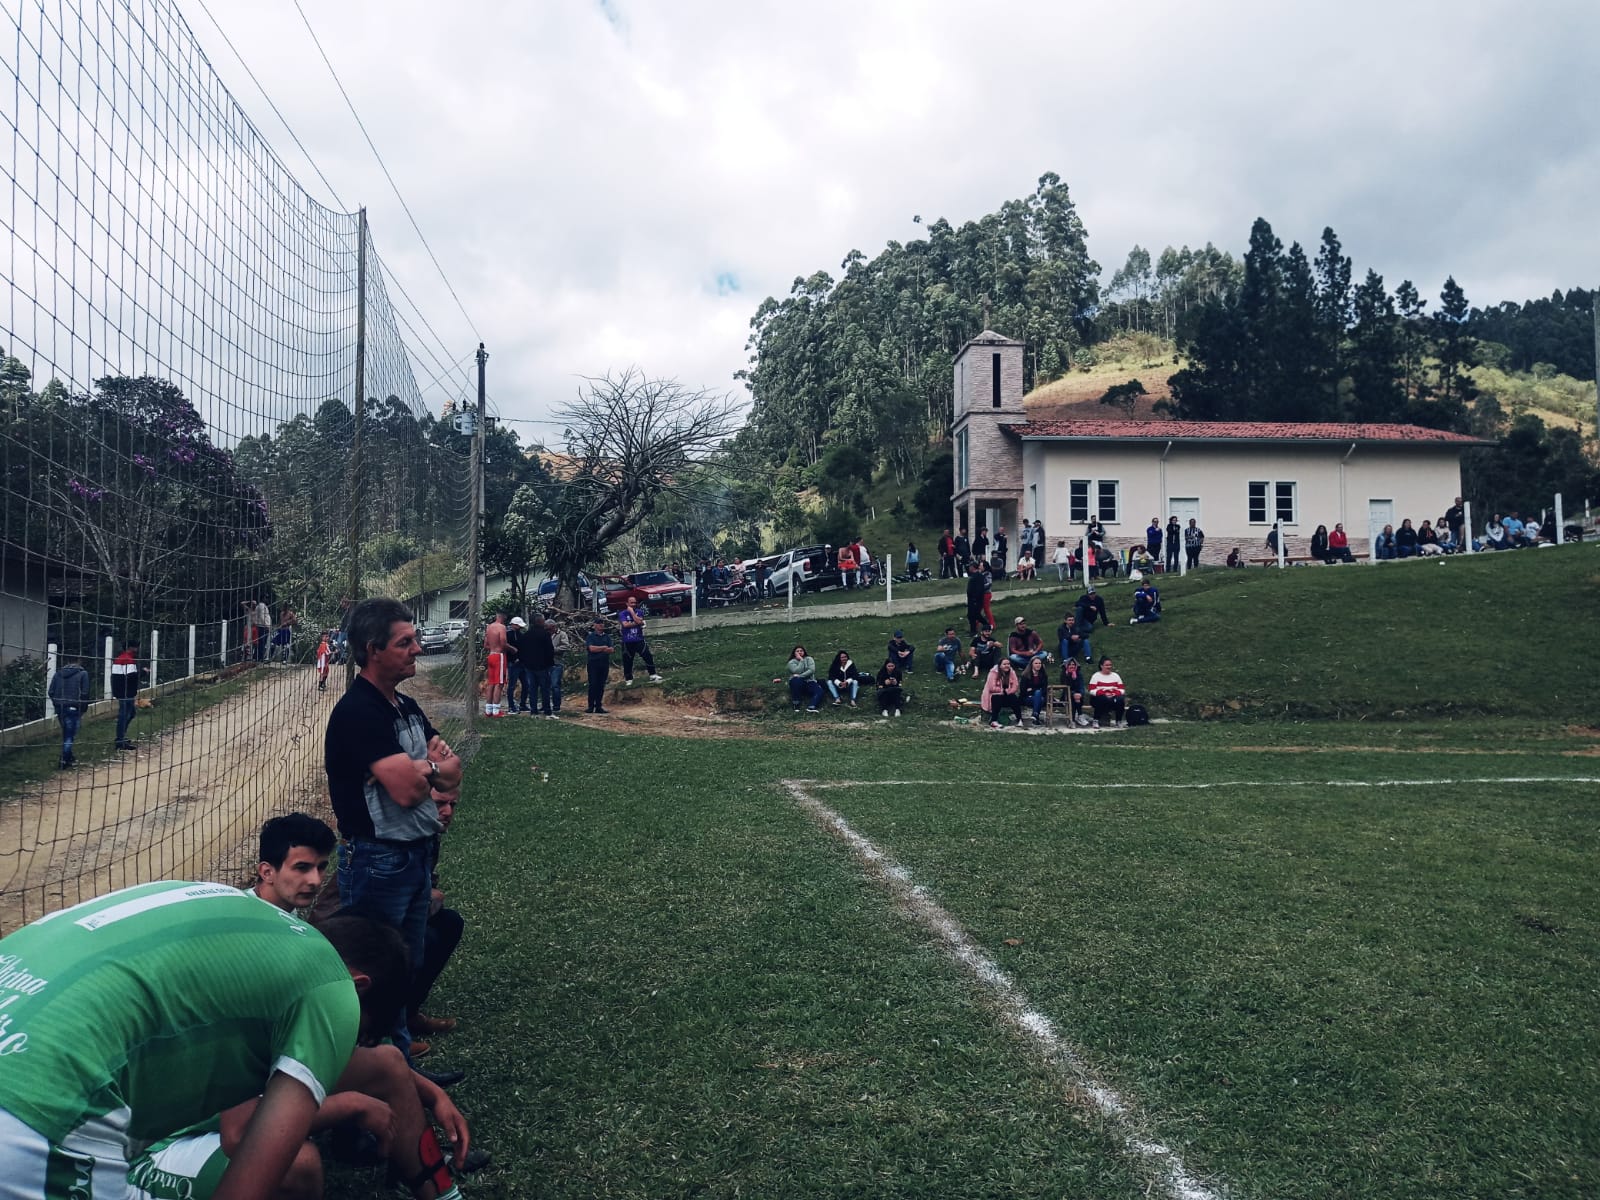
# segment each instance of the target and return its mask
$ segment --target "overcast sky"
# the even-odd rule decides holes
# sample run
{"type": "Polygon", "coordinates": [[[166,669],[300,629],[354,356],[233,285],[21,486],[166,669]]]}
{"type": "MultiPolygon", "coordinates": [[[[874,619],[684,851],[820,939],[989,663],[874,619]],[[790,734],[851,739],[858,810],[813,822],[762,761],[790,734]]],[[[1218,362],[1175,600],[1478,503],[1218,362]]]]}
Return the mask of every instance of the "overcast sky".
{"type": "MultiPolygon", "coordinates": [[[[545,0],[442,5],[436,0],[301,2],[473,323],[452,302],[337,92],[290,0],[208,0],[210,9],[346,202],[367,204],[378,250],[458,357],[487,342],[491,393],[503,416],[539,418],[575,393],[579,377],[633,364],[692,386],[736,390],[751,313],[766,295],[784,295],[796,277],[919,235],[912,214],[961,224],[1031,192],[1045,170],[1067,181],[1088,230],[1090,250],[1109,277],[1131,247],[1215,243],[1239,254],[1256,215],[1310,248],[1331,224],[1361,273],[1374,267],[1391,287],[1408,276],[1431,301],[1452,272],[1476,305],[1600,283],[1600,5],[1590,0],[1427,3],[1112,2],[991,5],[823,0],[781,4],[733,0],[545,0]]],[[[178,0],[213,62],[252,118],[317,196],[325,191],[195,0],[178,0]]]]}

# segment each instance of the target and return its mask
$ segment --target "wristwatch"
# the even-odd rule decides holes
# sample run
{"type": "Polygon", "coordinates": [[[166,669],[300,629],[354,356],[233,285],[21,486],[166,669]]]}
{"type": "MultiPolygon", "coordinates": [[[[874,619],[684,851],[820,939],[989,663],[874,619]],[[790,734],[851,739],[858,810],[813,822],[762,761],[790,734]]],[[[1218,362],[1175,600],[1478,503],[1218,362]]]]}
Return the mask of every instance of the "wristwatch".
{"type": "Polygon", "coordinates": [[[430,760],[429,762],[430,772],[429,781],[430,779],[430,786],[436,783],[439,773],[439,768],[438,763],[430,760]]]}

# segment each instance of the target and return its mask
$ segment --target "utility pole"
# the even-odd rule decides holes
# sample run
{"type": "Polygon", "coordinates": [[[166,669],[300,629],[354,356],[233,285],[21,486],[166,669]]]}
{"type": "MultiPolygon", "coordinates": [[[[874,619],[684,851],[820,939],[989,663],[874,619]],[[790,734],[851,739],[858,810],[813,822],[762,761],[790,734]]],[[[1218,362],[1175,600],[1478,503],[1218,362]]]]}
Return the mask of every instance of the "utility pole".
{"type": "MultiPolygon", "coordinates": [[[[349,486],[347,492],[350,498],[348,537],[350,562],[348,594],[352,606],[361,600],[360,552],[364,534],[362,521],[364,504],[363,479],[363,437],[365,397],[366,283],[367,216],[364,206],[358,214],[357,302],[354,417],[349,486]]],[[[355,672],[355,657],[351,648],[346,646],[344,672],[347,686],[352,682],[355,672]]]]}
{"type": "Polygon", "coordinates": [[[478,371],[477,401],[472,433],[470,486],[473,518],[470,523],[468,554],[468,586],[469,592],[466,643],[467,664],[466,729],[468,734],[475,733],[478,708],[479,666],[478,654],[480,617],[485,598],[485,579],[480,550],[484,512],[484,446],[486,403],[486,364],[488,356],[481,342],[476,353],[478,371]]]}
{"type": "Polygon", "coordinates": [[[1595,365],[1595,376],[1597,393],[1596,416],[1596,434],[1600,438],[1600,286],[1591,291],[1596,358],[1595,365]]]}

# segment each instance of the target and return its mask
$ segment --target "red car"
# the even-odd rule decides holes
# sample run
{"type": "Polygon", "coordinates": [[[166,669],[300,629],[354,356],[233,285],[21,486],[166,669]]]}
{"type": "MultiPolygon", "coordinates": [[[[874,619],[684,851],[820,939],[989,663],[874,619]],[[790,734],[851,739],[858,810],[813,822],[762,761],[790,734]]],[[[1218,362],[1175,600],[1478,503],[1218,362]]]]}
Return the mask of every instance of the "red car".
{"type": "Polygon", "coordinates": [[[665,617],[674,617],[690,610],[692,585],[680,582],[669,572],[657,570],[630,574],[618,577],[605,577],[595,580],[601,588],[607,610],[613,613],[620,613],[630,601],[651,615],[665,617]]]}

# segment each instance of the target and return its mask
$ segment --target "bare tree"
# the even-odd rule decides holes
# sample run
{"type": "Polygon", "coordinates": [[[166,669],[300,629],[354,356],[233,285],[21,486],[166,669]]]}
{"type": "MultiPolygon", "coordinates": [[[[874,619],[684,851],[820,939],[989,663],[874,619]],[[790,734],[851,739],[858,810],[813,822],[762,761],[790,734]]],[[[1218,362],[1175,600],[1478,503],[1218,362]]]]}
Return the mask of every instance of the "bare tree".
{"type": "Polygon", "coordinates": [[[633,367],[621,373],[586,379],[577,400],[554,414],[564,425],[563,439],[570,461],[557,471],[557,483],[544,488],[543,541],[547,566],[559,582],[557,604],[569,608],[578,607],[578,573],[600,562],[611,545],[645,521],[664,498],[691,495],[693,468],[711,456],[743,423],[734,397],[687,389],[675,380],[650,379],[633,367]]]}

